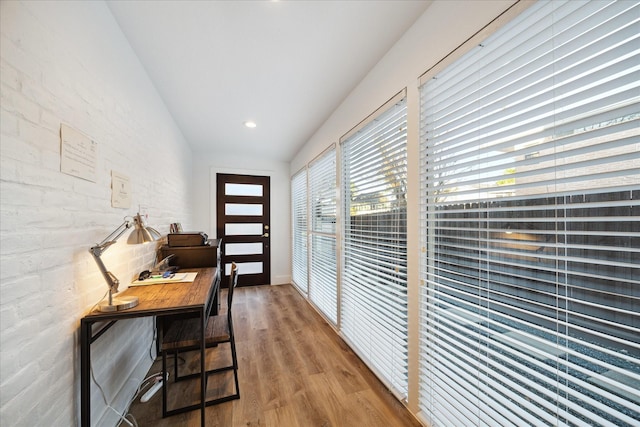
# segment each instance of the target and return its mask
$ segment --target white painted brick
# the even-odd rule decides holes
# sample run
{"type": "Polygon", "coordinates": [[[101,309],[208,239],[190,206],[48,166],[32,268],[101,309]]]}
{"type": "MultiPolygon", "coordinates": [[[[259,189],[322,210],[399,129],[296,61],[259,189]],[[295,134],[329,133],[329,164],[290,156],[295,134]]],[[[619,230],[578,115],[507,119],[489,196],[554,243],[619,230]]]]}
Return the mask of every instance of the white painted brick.
{"type": "Polygon", "coordinates": [[[40,150],[17,136],[3,135],[2,138],[2,146],[1,153],[3,157],[11,159],[13,161],[35,165],[39,165],[41,161],[40,150]]]}
{"type": "MultiPolygon", "coordinates": [[[[8,378],[17,372],[20,367],[20,352],[19,348],[5,347],[0,352],[0,371],[2,374],[2,378],[8,378]]],[[[20,319],[16,319],[15,310],[11,309],[11,315],[7,316],[10,320],[4,324],[4,328],[8,331],[18,331],[20,327],[19,323],[20,319]]],[[[3,312],[9,312],[8,308],[3,308],[3,312]]],[[[4,336],[3,341],[4,343],[4,336]]]]}
{"type": "Polygon", "coordinates": [[[9,255],[19,255],[32,252],[34,248],[34,239],[39,238],[39,232],[7,232],[0,235],[0,255],[4,256],[9,255]]]}
{"type": "MultiPolygon", "coordinates": [[[[191,180],[190,153],[157,94],[142,88],[152,88],[144,72],[126,44],[118,44],[122,34],[102,3],[87,2],[80,8],[73,4],[17,1],[2,3],[0,45],[0,78],[3,95],[0,117],[2,137],[0,165],[0,231],[0,291],[2,386],[0,425],[56,425],[78,425],[78,321],[106,291],[106,285],[87,249],[115,229],[126,215],[135,214],[138,204],[148,206],[160,230],[177,218],[184,222],[191,208],[183,205],[191,180]],[[60,123],[65,123],[95,139],[99,145],[95,183],[60,173],[60,123]],[[111,208],[110,176],[112,169],[129,175],[135,189],[132,209],[111,208]],[[166,149],[176,164],[170,171],[137,165],[136,158],[149,153],[159,161],[166,158],[166,149]],[[107,51],[99,53],[72,24],[88,25],[105,35],[99,39],[107,51]],[[113,79],[112,67],[125,70],[121,78],[113,79]],[[116,63],[99,63],[113,57],[116,63]]],[[[147,355],[152,341],[152,320],[148,319],[119,323],[93,344],[93,362],[111,397],[131,395],[138,384],[127,375],[148,369],[151,362],[147,355]]],[[[121,242],[104,255],[126,288],[126,281],[155,260],[155,247],[131,247],[121,242]]],[[[109,415],[95,386],[91,398],[95,416],[109,415]]]]}
{"type": "Polygon", "coordinates": [[[37,384],[38,387],[49,390],[54,397],[51,402],[41,402],[37,405],[36,410],[38,414],[38,419],[45,420],[50,420],[51,426],[65,426],[68,419],[71,419],[73,408],[65,406],[68,401],[73,400],[74,394],[74,390],[64,386],[74,379],[67,374],[62,376],[46,375],[42,376],[42,384],[37,384]]]}
{"type": "Polygon", "coordinates": [[[41,323],[39,320],[39,315],[33,313],[34,308],[40,308],[41,310],[45,310],[45,301],[42,297],[42,295],[32,294],[15,302],[17,314],[22,320],[15,325],[21,330],[26,331],[31,337],[23,342],[21,337],[20,347],[25,358],[25,360],[32,360],[25,355],[28,354],[33,355],[37,353],[29,353],[28,351],[29,347],[35,345],[36,338],[41,332],[41,323]],[[30,319],[26,323],[24,319],[30,319]]]}
{"type": "Polygon", "coordinates": [[[45,231],[52,229],[69,228],[73,226],[73,220],[65,212],[61,212],[58,210],[47,207],[41,209],[38,213],[38,215],[28,215],[23,222],[26,227],[36,227],[45,231]]]}
{"type": "Polygon", "coordinates": [[[38,123],[40,118],[40,108],[38,104],[30,100],[19,92],[8,89],[0,91],[0,101],[3,107],[2,108],[9,113],[33,123],[38,123]]]}
{"type": "Polygon", "coordinates": [[[43,189],[37,187],[21,185],[20,183],[3,183],[2,188],[2,198],[3,206],[27,207],[42,207],[43,189]]]}
{"type": "MultiPolygon", "coordinates": [[[[40,328],[39,324],[36,333],[37,339],[32,339],[22,346],[22,352],[25,356],[37,361],[37,366],[32,367],[37,371],[42,373],[46,372],[46,363],[37,357],[38,354],[43,354],[51,353],[51,350],[59,347],[59,338],[58,334],[59,326],[55,324],[49,324],[48,328],[40,328]]],[[[28,307],[23,307],[23,312],[26,316],[32,309],[28,307]]]]}
{"type": "Polygon", "coordinates": [[[10,303],[32,292],[36,292],[39,289],[40,277],[34,270],[32,266],[37,262],[32,257],[21,255],[3,257],[2,268],[0,271],[0,277],[2,277],[2,283],[0,283],[0,288],[2,291],[2,305],[10,303]]]}
{"type": "Polygon", "coordinates": [[[19,132],[18,119],[15,115],[11,114],[0,107],[0,132],[2,140],[0,147],[5,145],[5,136],[17,136],[19,132]]]}
{"type": "Polygon", "coordinates": [[[28,122],[23,120],[19,120],[19,131],[20,139],[41,150],[60,151],[60,144],[59,129],[51,129],[43,128],[41,125],[28,122]]]}
{"type": "MultiPolygon", "coordinates": [[[[42,372],[37,372],[33,366],[27,366],[16,373],[11,379],[11,383],[5,383],[5,387],[11,390],[18,390],[18,394],[12,395],[6,406],[11,408],[10,411],[17,413],[10,414],[17,419],[35,419],[34,407],[34,403],[39,400],[43,390],[35,387],[38,381],[43,375],[42,372]]],[[[14,425],[18,426],[27,425],[43,425],[41,422],[31,423],[24,421],[16,423],[12,422],[7,425],[14,425]]],[[[3,395],[3,411],[5,408],[3,395]]]]}
{"type": "MultiPolygon", "coordinates": [[[[11,351],[16,352],[28,345],[31,340],[37,335],[38,329],[38,324],[32,318],[27,320],[24,320],[3,330],[3,337],[2,337],[4,349],[1,351],[11,351]]],[[[35,360],[28,357],[23,353],[18,360],[20,368],[22,368],[30,364],[35,363],[35,360]]],[[[11,377],[3,378],[3,382],[7,379],[11,377]]],[[[18,374],[15,371],[13,375],[18,374]]]]}
{"type": "Polygon", "coordinates": [[[61,158],[59,149],[55,150],[50,150],[46,149],[41,152],[41,167],[49,169],[56,172],[60,171],[61,158]]]}
{"type": "MultiPolygon", "coordinates": [[[[16,309],[13,305],[7,304],[2,304],[0,307],[0,322],[8,328],[18,323],[20,319],[18,317],[16,309]]],[[[0,364],[0,370],[5,368],[4,364],[0,364]]],[[[2,351],[0,354],[4,354],[2,351]]],[[[4,375],[1,376],[4,378],[4,375]]]]}
{"type": "Polygon", "coordinates": [[[2,58],[10,58],[10,65],[19,72],[29,76],[35,80],[40,80],[42,72],[42,67],[39,61],[34,56],[27,53],[18,45],[12,40],[8,40],[4,37],[8,31],[3,25],[3,36],[0,42],[0,50],[2,50],[2,58]]]}
{"type": "Polygon", "coordinates": [[[40,236],[40,247],[44,249],[67,248],[72,248],[74,251],[73,257],[76,258],[85,247],[87,251],[96,242],[91,242],[85,232],[81,230],[72,230],[56,228],[40,236]]]}
{"type": "Polygon", "coordinates": [[[70,191],[48,191],[43,193],[42,200],[43,204],[49,208],[57,209],[56,208],[64,209],[64,208],[76,205],[78,201],[78,195],[70,191]]]}
{"type": "MultiPolygon", "coordinates": [[[[52,93],[43,87],[40,82],[25,78],[21,83],[22,88],[21,92],[25,98],[37,104],[40,108],[40,110],[55,111],[58,107],[59,99],[52,93]]],[[[41,124],[41,120],[37,123],[41,124]]]]}
{"type": "Polygon", "coordinates": [[[46,109],[42,109],[40,117],[40,121],[39,124],[43,129],[48,130],[53,132],[57,135],[59,135],[60,125],[62,121],[57,113],[46,109]]]}
{"type": "MultiPolygon", "coordinates": [[[[0,186],[4,184],[4,182],[15,182],[19,180],[20,173],[19,166],[13,159],[3,157],[2,158],[0,154],[0,186]]],[[[0,199],[2,196],[2,192],[0,187],[0,199]]],[[[2,226],[0,222],[0,227],[2,226]]]]}
{"type": "Polygon", "coordinates": [[[2,209],[0,209],[0,230],[5,231],[14,231],[18,228],[20,215],[19,209],[13,206],[5,206],[5,200],[2,189],[4,188],[4,183],[0,181],[0,200],[2,200],[2,209]]]}
{"type": "Polygon", "coordinates": [[[32,414],[32,405],[28,404],[28,400],[24,394],[20,397],[9,400],[3,397],[2,412],[0,415],[4,423],[13,426],[22,426],[29,425],[25,418],[32,414]]]}
{"type": "MultiPolygon", "coordinates": [[[[47,170],[40,165],[34,165],[23,163],[17,163],[18,167],[17,171],[16,183],[23,184],[25,188],[38,189],[42,191],[53,189],[60,189],[60,183],[65,184],[67,180],[61,180],[62,177],[55,171],[47,170]]],[[[68,190],[71,190],[72,186],[68,185],[68,190]]]]}
{"type": "Polygon", "coordinates": [[[0,82],[5,85],[14,90],[19,92],[22,88],[22,82],[21,77],[16,69],[9,64],[5,60],[0,60],[0,82]]]}

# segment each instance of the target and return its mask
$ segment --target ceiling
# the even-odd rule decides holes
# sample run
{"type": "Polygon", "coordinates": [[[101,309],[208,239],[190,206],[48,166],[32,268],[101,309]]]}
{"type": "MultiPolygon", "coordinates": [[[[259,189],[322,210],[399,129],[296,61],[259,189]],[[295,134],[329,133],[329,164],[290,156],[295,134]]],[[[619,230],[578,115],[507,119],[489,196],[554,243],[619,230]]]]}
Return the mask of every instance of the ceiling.
{"type": "Polygon", "coordinates": [[[107,1],[108,6],[194,152],[213,151],[220,153],[248,153],[273,160],[289,161],[382,57],[427,8],[431,1],[376,0],[328,1],[170,1],[107,1]],[[256,121],[257,127],[251,130],[244,126],[244,121],[256,121]]]}

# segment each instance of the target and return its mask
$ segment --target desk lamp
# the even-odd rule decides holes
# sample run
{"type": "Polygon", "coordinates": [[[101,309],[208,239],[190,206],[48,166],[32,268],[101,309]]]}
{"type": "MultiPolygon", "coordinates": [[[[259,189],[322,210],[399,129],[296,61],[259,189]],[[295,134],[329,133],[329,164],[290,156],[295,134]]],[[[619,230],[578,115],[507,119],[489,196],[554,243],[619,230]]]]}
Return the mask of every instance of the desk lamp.
{"type": "Polygon", "coordinates": [[[127,241],[128,244],[135,244],[146,243],[154,241],[161,237],[160,233],[154,229],[145,225],[139,213],[134,217],[125,217],[123,223],[100,243],[90,248],[89,250],[98,266],[109,287],[108,296],[108,301],[100,303],[98,307],[101,312],[110,312],[124,310],[137,306],[139,302],[138,297],[133,296],[118,298],[114,298],[113,294],[118,292],[119,280],[111,272],[107,270],[101,259],[103,252],[116,242],[121,235],[131,227],[136,226],[130,234],[127,241]]]}

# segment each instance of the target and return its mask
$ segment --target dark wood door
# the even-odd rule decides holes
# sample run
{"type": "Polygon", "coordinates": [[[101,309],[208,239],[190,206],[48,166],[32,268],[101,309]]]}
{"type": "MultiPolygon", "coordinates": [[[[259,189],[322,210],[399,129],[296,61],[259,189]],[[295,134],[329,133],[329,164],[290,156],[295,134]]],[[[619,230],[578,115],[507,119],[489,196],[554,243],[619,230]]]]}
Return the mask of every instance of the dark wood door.
{"type": "MultiPolygon", "coordinates": [[[[270,177],[262,176],[227,174],[218,173],[216,178],[217,218],[217,237],[222,239],[221,257],[224,274],[227,279],[230,272],[231,261],[238,265],[238,286],[270,284],[270,177]]],[[[223,285],[227,284],[229,280],[223,280],[223,285]]]]}

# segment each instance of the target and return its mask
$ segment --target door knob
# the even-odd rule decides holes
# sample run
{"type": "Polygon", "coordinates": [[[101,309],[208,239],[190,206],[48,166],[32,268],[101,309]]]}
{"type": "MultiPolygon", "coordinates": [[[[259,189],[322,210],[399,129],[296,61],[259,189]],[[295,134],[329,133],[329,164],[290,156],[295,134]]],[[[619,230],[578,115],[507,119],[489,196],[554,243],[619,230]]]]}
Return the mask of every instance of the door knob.
{"type": "Polygon", "coordinates": [[[261,236],[264,237],[269,237],[269,233],[265,233],[261,236]]]}

